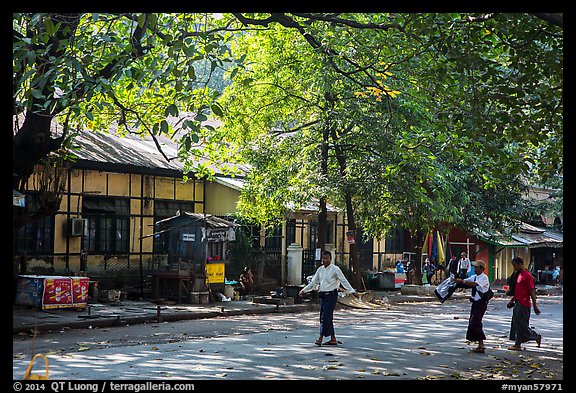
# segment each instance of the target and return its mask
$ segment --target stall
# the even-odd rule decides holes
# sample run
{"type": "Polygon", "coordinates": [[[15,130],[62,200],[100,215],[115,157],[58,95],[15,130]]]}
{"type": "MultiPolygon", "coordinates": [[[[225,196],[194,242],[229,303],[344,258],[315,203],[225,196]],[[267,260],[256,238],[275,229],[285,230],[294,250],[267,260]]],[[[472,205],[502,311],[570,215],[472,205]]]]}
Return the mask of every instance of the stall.
{"type": "Polygon", "coordinates": [[[225,267],[229,252],[229,242],[235,240],[235,230],[238,224],[214,216],[195,213],[183,212],[173,216],[156,222],[157,231],[149,236],[162,237],[167,244],[168,258],[168,264],[152,272],[153,293],[156,298],[174,300],[178,303],[206,303],[210,292],[224,292],[225,282],[225,267]]]}

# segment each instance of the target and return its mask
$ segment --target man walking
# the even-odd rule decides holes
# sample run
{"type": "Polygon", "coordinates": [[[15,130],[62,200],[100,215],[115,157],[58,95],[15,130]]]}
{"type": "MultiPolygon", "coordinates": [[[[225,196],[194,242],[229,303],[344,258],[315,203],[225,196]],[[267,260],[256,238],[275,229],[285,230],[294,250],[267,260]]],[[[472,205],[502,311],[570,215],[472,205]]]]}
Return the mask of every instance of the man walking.
{"type": "Polygon", "coordinates": [[[465,287],[472,288],[470,299],[472,304],[470,314],[466,335],[466,339],[472,342],[478,342],[478,346],[470,351],[477,353],[485,353],[485,348],[484,341],[486,338],[483,328],[482,320],[487,308],[488,302],[482,299],[481,295],[489,290],[490,286],[488,276],[484,273],[485,269],[485,265],[484,261],[478,260],[471,263],[474,268],[474,275],[466,279],[456,278],[456,283],[461,284],[465,287]]]}
{"type": "Polygon", "coordinates": [[[319,338],[314,343],[320,347],[324,336],[332,338],[323,345],[337,345],[338,341],[335,335],[333,323],[333,314],[338,298],[338,289],[341,283],[345,289],[356,297],[358,296],[355,290],[350,284],[339,267],[331,263],[332,261],[332,254],[328,251],[322,252],[322,264],[317,270],[310,283],[301,290],[299,294],[302,298],[303,294],[309,292],[318,286],[318,295],[320,299],[320,333],[319,338]]]}
{"type": "Polygon", "coordinates": [[[513,312],[509,337],[510,340],[514,340],[516,343],[508,348],[510,350],[522,350],[521,344],[532,340],[536,341],[538,347],[540,347],[542,336],[529,327],[529,323],[531,311],[531,305],[530,301],[531,299],[535,314],[539,315],[540,311],[537,305],[534,281],[532,274],[523,266],[523,261],[520,257],[516,257],[511,260],[514,269],[518,274],[513,296],[508,304],[508,308],[513,308],[513,312]]]}

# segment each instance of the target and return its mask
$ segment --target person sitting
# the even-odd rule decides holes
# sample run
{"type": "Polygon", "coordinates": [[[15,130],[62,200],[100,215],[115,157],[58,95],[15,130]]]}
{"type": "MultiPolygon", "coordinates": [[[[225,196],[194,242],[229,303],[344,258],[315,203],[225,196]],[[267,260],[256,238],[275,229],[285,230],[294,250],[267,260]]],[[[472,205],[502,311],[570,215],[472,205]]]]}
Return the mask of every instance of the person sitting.
{"type": "Polygon", "coordinates": [[[241,287],[240,291],[242,295],[248,295],[252,294],[253,289],[254,285],[254,277],[250,267],[244,267],[243,272],[240,276],[239,281],[241,287]]]}
{"type": "Polygon", "coordinates": [[[560,266],[556,266],[552,272],[552,280],[554,285],[559,285],[560,281],[560,266]]]}

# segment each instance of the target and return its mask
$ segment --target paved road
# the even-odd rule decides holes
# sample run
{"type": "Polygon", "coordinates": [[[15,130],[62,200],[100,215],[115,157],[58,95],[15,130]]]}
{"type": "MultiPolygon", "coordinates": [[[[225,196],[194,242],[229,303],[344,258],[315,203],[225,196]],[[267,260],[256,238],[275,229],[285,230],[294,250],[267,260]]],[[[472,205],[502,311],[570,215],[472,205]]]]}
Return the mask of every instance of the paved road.
{"type": "MultiPolygon", "coordinates": [[[[511,313],[505,306],[506,298],[494,298],[484,319],[487,349],[485,354],[469,353],[471,345],[464,340],[470,304],[467,300],[450,300],[443,304],[437,302],[405,303],[385,306],[376,310],[340,309],[335,314],[336,332],[343,345],[336,347],[315,347],[313,342],[318,332],[317,313],[274,314],[243,316],[94,329],[72,330],[61,333],[44,333],[34,338],[15,336],[13,342],[13,379],[22,379],[33,353],[47,353],[49,360],[50,378],[60,380],[242,380],[356,380],[360,379],[395,380],[433,379],[446,380],[476,379],[527,380],[563,380],[563,296],[542,296],[540,300],[541,316],[532,315],[531,323],[543,336],[542,348],[537,348],[535,343],[528,343],[524,352],[513,352],[505,350],[511,343],[507,339],[511,313]]],[[[42,372],[42,363],[33,369],[42,372]]]]}

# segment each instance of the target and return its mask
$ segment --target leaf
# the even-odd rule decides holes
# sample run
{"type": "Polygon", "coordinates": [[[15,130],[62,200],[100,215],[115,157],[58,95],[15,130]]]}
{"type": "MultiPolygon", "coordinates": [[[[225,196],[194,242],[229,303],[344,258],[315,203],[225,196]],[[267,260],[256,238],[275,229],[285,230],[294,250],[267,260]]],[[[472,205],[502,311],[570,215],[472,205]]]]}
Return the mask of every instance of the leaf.
{"type": "Polygon", "coordinates": [[[141,14],[138,18],[138,25],[140,28],[144,27],[144,26],[146,19],[146,14],[141,14]]]}
{"type": "Polygon", "coordinates": [[[160,123],[160,131],[164,133],[167,133],[169,129],[169,127],[168,123],[164,120],[163,119],[160,123]]]}
{"type": "Polygon", "coordinates": [[[174,104],[170,104],[170,105],[166,107],[165,112],[165,116],[171,115],[175,117],[177,117],[179,113],[178,107],[174,104]]]}
{"type": "Polygon", "coordinates": [[[223,116],[224,114],[222,108],[219,104],[216,103],[211,106],[211,110],[215,115],[219,116],[223,116]]]}

